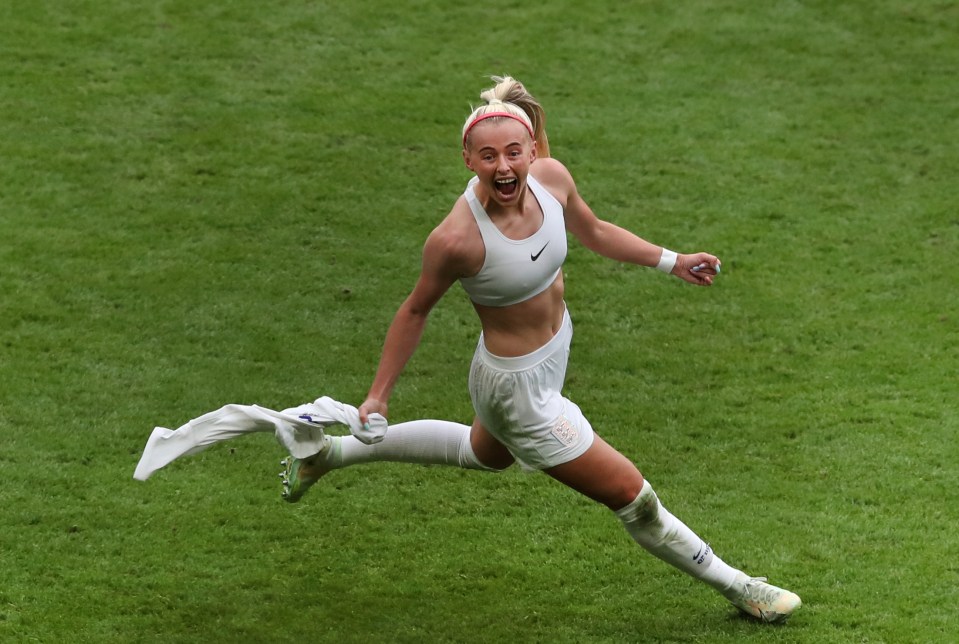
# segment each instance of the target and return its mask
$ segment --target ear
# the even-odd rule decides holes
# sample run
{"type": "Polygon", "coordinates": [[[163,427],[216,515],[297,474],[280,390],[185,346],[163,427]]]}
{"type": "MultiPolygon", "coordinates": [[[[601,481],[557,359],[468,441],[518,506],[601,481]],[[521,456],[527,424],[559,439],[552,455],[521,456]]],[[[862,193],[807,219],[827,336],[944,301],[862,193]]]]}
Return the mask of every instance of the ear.
{"type": "Polygon", "coordinates": [[[530,163],[531,163],[537,159],[537,144],[535,140],[535,138],[532,143],[530,154],[530,163]]]}
{"type": "Polygon", "coordinates": [[[464,162],[466,166],[469,170],[474,171],[470,159],[469,152],[464,148],[462,152],[464,162]]]}

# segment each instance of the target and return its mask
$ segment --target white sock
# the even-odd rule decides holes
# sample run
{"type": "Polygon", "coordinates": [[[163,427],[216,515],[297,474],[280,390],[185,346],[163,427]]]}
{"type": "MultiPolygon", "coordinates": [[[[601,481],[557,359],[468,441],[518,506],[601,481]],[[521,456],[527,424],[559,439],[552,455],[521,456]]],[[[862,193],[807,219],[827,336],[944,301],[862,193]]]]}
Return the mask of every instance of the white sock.
{"type": "Polygon", "coordinates": [[[728,597],[733,596],[739,591],[737,579],[741,572],[722,561],[700,537],[663,507],[648,481],[644,481],[644,486],[635,500],[615,513],[623,522],[628,532],[637,543],[652,554],[695,578],[704,582],[728,597]]]}
{"type": "Polygon", "coordinates": [[[352,436],[335,436],[323,465],[331,470],[362,463],[385,461],[456,466],[467,469],[494,470],[482,464],[473,452],[470,441],[470,426],[443,420],[423,419],[391,425],[382,441],[371,445],[366,445],[352,436]]]}

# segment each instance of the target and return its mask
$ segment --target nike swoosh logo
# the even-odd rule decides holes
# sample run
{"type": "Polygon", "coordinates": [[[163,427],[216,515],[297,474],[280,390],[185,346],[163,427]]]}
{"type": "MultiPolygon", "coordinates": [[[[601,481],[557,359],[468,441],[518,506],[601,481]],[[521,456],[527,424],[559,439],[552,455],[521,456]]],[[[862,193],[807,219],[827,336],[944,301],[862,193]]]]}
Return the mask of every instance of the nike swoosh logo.
{"type": "Polygon", "coordinates": [[[548,240],[547,242],[540,250],[540,251],[535,254],[531,254],[531,259],[534,263],[538,259],[550,242],[548,240]]]}

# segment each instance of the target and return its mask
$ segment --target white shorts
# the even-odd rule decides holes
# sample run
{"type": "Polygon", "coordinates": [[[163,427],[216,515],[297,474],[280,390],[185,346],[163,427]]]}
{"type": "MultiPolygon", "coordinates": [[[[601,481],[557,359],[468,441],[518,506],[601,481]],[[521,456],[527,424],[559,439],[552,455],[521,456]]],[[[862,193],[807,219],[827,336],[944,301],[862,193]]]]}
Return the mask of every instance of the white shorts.
{"type": "Polygon", "coordinates": [[[573,329],[569,313],[565,312],[561,328],[551,340],[532,353],[517,357],[502,357],[491,354],[486,348],[481,335],[472,363],[469,380],[469,387],[474,409],[482,425],[520,461],[536,469],[546,469],[572,460],[583,454],[592,444],[594,435],[590,425],[576,404],[561,395],[563,387],[573,329]]]}

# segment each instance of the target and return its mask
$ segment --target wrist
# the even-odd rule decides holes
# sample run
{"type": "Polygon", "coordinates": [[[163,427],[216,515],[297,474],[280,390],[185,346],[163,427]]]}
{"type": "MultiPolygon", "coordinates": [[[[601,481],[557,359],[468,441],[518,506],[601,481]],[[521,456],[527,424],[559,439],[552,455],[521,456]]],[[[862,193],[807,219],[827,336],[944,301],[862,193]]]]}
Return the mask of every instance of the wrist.
{"type": "Polygon", "coordinates": [[[656,268],[665,273],[670,274],[675,266],[678,256],[676,252],[675,252],[662,247],[662,253],[656,268]]]}
{"type": "Polygon", "coordinates": [[[373,394],[368,394],[364,400],[364,404],[370,404],[385,405],[387,404],[388,396],[380,394],[381,395],[373,394]]]}

